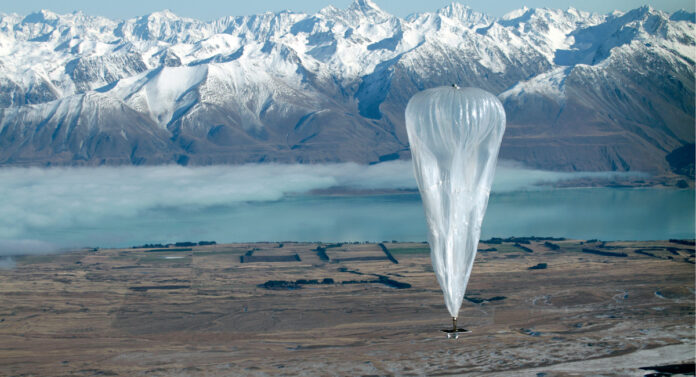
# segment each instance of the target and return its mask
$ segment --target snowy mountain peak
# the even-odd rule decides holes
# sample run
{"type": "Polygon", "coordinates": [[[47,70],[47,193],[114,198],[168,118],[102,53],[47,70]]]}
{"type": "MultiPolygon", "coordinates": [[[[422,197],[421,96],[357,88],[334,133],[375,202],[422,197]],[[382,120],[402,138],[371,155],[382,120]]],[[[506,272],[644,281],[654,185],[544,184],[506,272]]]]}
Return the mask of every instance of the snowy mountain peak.
{"type": "Polygon", "coordinates": [[[531,10],[527,6],[523,6],[523,8],[517,9],[509,12],[505,14],[500,18],[503,20],[511,20],[522,17],[524,15],[530,11],[531,10]]]}
{"type": "MultiPolygon", "coordinates": [[[[601,134],[633,134],[639,122],[655,121],[669,131],[656,148],[664,153],[693,137],[693,80],[696,26],[687,12],[668,14],[646,7],[615,15],[598,15],[571,9],[520,8],[497,20],[456,2],[434,12],[411,15],[406,20],[390,15],[370,0],[357,0],[343,10],[330,6],[313,15],[285,12],[221,18],[210,22],[181,17],[166,10],[127,20],[113,20],[76,13],[60,15],[45,10],[27,16],[1,15],[0,23],[0,165],[57,159],[65,163],[198,163],[202,164],[259,161],[348,161],[371,162],[407,156],[407,140],[403,126],[403,108],[413,93],[433,86],[457,84],[481,87],[502,96],[513,124],[545,125],[539,134],[547,138],[557,126],[571,134],[601,124],[601,134]],[[588,125],[571,117],[602,107],[602,112],[588,125]],[[85,125],[67,133],[72,140],[51,138],[54,133],[64,132],[67,124],[85,125]],[[651,101],[652,108],[661,108],[671,118],[658,121],[654,111],[642,101],[651,101]],[[628,129],[620,128],[628,108],[632,117],[628,129]],[[121,127],[118,135],[109,134],[111,127],[121,127]],[[677,126],[692,121],[685,130],[677,126]],[[628,94],[644,89],[640,96],[628,94]]],[[[664,132],[644,129],[632,140],[612,140],[600,145],[653,145],[641,136],[664,132]]],[[[612,159],[602,166],[623,166],[620,159],[601,149],[586,153],[612,159]]],[[[561,150],[548,161],[570,161],[561,150]]],[[[652,161],[650,166],[659,168],[664,162],[652,161]]],[[[511,126],[511,132],[529,132],[511,126]]],[[[562,167],[575,170],[585,165],[562,167]]]]}
{"type": "Polygon", "coordinates": [[[474,13],[479,13],[476,12],[468,6],[457,2],[453,2],[448,5],[438,10],[437,13],[444,15],[448,17],[457,17],[460,15],[474,13]]]}
{"type": "Polygon", "coordinates": [[[654,10],[651,6],[645,5],[626,12],[619,17],[618,18],[622,20],[620,21],[625,23],[627,22],[641,20],[645,19],[649,15],[659,13],[654,10]]]}
{"type": "Polygon", "coordinates": [[[363,16],[370,20],[375,20],[377,21],[395,17],[379,8],[379,6],[370,0],[356,0],[348,7],[348,12],[354,14],[363,16]]]}
{"type": "Polygon", "coordinates": [[[59,15],[49,10],[42,9],[42,10],[32,13],[26,16],[22,21],[22,23],[49,23],[53,24],[59,19],[59,15]]]}
{"type": "Polygon", "coordinates": [[[140,40],[155,40],[169,42],[179,42],[188,41],[201,38],[207,35],[205,23],[194,19],[180,17],[168,10],[163,10],[133,19],[122,22],[115,34],[119,36],[128,38],[133,37],[140,40]]]}
{"type": "Polygon", "coordinates": [[[383,12],[379,7],[377,4],[370,0],[354,0],[349,9],[354,10],[358,10],[364,12],[370,12],[374,11],[383,12]]]}
{"type": "Polygon", "coordinates": [[[465,6],[459,3],[454,2],[436,12],[442,16],[458,20],[466,24],[475,24],[488,23],[490,19],[488,16],[482,13],[474,11],[473,9],[468,6],[465,6]]]}
{"type": "MultiPolygon", "coordinates": [[[[147,19],[152,22],[156,22],[175,21],[183,19],[168,9],[164,9],[162,10],[153,12],[141,18],[147,19]]],[[[192,19],[186,19],[189,21],[195,21],[192,19]]]]}

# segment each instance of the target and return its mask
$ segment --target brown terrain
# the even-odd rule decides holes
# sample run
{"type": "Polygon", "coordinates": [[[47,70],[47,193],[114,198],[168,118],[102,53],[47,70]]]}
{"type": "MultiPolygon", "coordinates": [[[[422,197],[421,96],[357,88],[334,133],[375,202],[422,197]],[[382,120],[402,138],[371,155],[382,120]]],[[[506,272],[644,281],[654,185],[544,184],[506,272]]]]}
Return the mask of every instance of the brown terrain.
{"type": "Polygon", "coordinates": [[[608,242],[517,238],[482,242],[458,322],[472,332],[450,341],[440,330],[452,325],[430,263],[427,244],[415,243],[353,244],[267,243],[155,248],[84,250],[55,255],[14,257],[15,268],[0,270],[0,376],[344,376],[408,376],[429,375],[560,376],[693,375],[694,351],[694,247],[692,242],[608,242]]]}

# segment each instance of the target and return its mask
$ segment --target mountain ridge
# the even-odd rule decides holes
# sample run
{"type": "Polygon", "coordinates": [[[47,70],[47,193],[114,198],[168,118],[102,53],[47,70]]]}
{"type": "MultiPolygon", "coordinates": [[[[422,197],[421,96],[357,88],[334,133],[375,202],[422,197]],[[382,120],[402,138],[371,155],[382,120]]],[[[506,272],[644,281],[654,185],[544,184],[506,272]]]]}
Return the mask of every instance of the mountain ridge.
{"type": "Polygon", "coordinates": [[[456,3],[434,12],[415,14],[403,19],[386,13],[370,0],[357,0],[345,10],[329,6],[312,15],[285,11],[202,22],[163,11],[122,21],[76,13],[61,15],[45,10],[25,16],[0,14],[0,160],[0,165],[194,164],[199,165],[256,162],[374,162],[409,157],[403,114],[407,100],[417,91],[441,85],[479,86],[498,95],[508,112],[508,127],[500,157],[551,170],[638,170],[664,174],[671,170],[666,155],[694,141],[694,71],[696,28],[688,12],[663,13],[646,6],[623,13],[600,15],[576,10],[522,9],[497,19],[456,3]]]}

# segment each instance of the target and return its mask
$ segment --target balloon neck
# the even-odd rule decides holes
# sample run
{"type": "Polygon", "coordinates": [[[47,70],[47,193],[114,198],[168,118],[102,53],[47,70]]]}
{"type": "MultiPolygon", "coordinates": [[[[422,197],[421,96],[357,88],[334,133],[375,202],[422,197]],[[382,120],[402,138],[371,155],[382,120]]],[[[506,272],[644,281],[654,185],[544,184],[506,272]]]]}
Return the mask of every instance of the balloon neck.
{"type": "Polygon", "coordinates": [[[453,331],[456,332],[457,332],[457,317],[452,317],[453,327],[453,331]]]}

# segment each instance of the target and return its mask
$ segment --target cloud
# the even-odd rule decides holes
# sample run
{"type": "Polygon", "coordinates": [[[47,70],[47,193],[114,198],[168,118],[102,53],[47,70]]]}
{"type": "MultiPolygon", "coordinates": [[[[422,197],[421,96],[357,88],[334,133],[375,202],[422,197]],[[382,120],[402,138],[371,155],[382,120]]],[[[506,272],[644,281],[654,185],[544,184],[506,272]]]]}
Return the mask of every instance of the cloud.
{"type": "Polygon", "coordinates": [[[558,172],[533,169],[525,167],[519,163],[510,161],[499,161],[492,189],[492,192],[502,193],[507,192],[537,190],[545,190],[552,189],[554,183],[582,178],[603,179],[611,180],[616,178],[645,176],[645,173],[635,172],[558,172]]]}
{"type": "MultiPolygon", "coordinates": [[[[150,211],[177,209],[193,210],[211,207],[226,207],[247,203],[278,201],[292,194],[305,194],[314,190],[342,187],[357,189],[416,189],[411,161],[392,161],[380,164],[368,166],[351,163],[307,165],[256,164],[233,166],[188,167],[174,166],[134,167],[44,168],[0,168],[0,255],[33,254],[55,252],[58,247],[89,246],[82,244],[70,245],[63,241],[56,245],[52,244],[55,239],[68,239],[75,228],[95,230],[95,234],[108,234],[110,225],[127,223],[150,211]]],[[[606,173],[560,173],[539,171],[503,163],[499,166],[493,192],[539,189],[535,184],[606,173]]],[[[128,241],[120,238],[106,239],[100,238],[94,242],[117,244],[128,241]]]]}
{"type": "MultiPolygon", "coordinates": [[[[24,239],[16,239],[6,240],[0,239],[0,256],[7,255],[37,255],[54,253],[60,250],[54,245],[50,243],[38,240],[24,239]]],[[[2,260],[0,260],[0,265],[2,264],[2,260]]]]}
{"type": "Polygon", "coordinates": [[[16,263],[12,257],[0,257],[0,270],[7,269],[11,269],[15,267],[16,263]]]}

